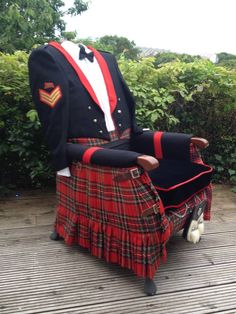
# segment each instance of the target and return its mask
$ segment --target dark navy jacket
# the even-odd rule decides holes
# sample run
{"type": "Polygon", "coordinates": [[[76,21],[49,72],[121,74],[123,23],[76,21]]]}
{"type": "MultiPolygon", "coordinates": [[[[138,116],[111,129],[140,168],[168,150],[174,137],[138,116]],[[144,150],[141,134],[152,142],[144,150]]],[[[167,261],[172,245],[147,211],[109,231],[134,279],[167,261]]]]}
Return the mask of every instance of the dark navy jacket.
{"type": "MultiPolygon", "coordinates": [[[[60,44],[53,42],[49,44],[36,49],[31,54],[29,60],[29,74],[31,91],[39,116],[44,132],[45,138],[53,157],[53,162],[55,170],[63,169],[69,165],[71,160],[68,157],[68,146],[67,142],[69,138],[97,138],[111,140],[105,124],[104,114],[88,81],[72,58],[63,48],[60,44]]],[[[99,52],[90,47],[94,52],[103,73],[108,93],[112,115],[116,130],[120,134],[130,128],[132,134],[142,133],[142,130],[137,127],[135,119],[135,102],[118,68],[117,62],[112,54],[105,52],[99,52]]],[[[103,151],[95,152],[101,158],[101,154],[109,163],[116,165],[117,158],[118,166],[128,166],[133,165],[140,154],[128,151],[119,152],[119,155],[116,159],[113,151],[112,154],[109,149],[104,149],[103,151]],[[120,162],[121,154],[124,164],[120,162]]],[[[86,148],[77,144],[72,149],[77,160],[82,160],[85,152],[86,148]]],[[[95,154],[92,161],[96,163],[95,154]]]]}

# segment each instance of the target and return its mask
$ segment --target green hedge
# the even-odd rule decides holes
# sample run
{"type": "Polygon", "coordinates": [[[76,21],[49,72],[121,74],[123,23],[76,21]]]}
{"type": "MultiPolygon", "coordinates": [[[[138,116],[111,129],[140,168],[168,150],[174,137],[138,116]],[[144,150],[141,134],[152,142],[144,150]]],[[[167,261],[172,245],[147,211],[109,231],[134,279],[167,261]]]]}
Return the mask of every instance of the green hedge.
{"type": "MultiPolygon", "coordinates": [[[[119,60],[121,70],[137,101],[137,119],[142,126],[157,129],[180,132],[189,132],[199,136],[206,137],[210,142],[210,146],[206,151],[205,156],[208,162],[215,166],[215,181],[236,183],[235,167],[236,153],[236,119],[235,108],[236,94],[236,73],[214,65],[210,62],[202,60],[197,60],[191,63],[178,62],[166,63],[161,67],[155,68],[155,59],[148,58],[137,61],[119,60]]],[[[28,83],[27,54],[19,51],[12,55],[0,54],[0,134],[1,138],[0,147],[0,161],[1,165],[0,176],[0,193],[9,188],[37,187],[52,184],[54,175],[50,167],[48,152],[43,143],[40,124],[31,100],[28,83]]]]}
{"type": "Polygon", "coordinates": [[[34,108],[31,100],[28,81],[28,71],[27,67],[28,55],[19,51],[12,55],[8,55],[0,54],[0,139],[0,162],[1,166],[0,171],[0,194],[3,194],[10,189],[32,187],[37,187],[47,185],[52,182],[52,173],[49,166],[47,149],[42,144],[42,137],[40,123],[34,118],[33,111],[30,115],[28,112],[34,108]]]}

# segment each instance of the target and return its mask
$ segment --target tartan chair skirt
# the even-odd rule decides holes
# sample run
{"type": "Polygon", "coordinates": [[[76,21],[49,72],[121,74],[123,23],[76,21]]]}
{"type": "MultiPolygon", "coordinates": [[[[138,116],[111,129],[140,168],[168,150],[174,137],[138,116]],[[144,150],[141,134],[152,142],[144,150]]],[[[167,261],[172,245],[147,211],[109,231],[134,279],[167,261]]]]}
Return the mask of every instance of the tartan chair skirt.
{"type": "MultiPolygon", "coordinates": [[[[204,199],[208,200],[204,215],[205,220],[210,220],[211,194],[211,185],[205,188],[192,197],[183,205],[176,209],[163,211],[158,194],[147,173],[142,173],[139,178],[119,182],[115,181],[114,177],[134,168],[115,168],[92,165],[77,162],[71,165],[71,177],[57,176],[57,189],[58,203],[55,230],[63,237],[66,244],[71,245],[75,243],[89,250],[93,256],[105,259],[107,262],[116,263],[123,267],[130,269],[139,276],[153,278],[158,267],[166,257],[166,243],[172,234],[182,229],[185,223],[193,209],[194,205],[204,199]],[[145,215],[146,210],[154,206],[159,212],[145,215]]],[[[191,148],[192,159],[196,162],[202,162],[196,150],[191,148]]]]}

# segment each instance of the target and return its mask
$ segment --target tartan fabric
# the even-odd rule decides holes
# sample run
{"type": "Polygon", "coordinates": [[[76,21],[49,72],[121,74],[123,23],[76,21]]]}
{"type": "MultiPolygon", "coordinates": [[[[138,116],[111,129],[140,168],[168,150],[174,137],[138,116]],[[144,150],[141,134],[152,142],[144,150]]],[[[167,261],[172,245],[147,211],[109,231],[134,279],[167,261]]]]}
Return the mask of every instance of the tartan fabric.
{"type": "MultiPolygon", "coordinates": [[[[139,276],[153,278],[160,264],[166,257],[166,244],[170,236],[175,232],[182,229],[193,208],[195,202],[206,199],[208,204],[205,213],[205,219],[210,219],[211,187],[208,187],[193,197],[184,205],[179,208],[162,212],[160,199],[147,173],[142,173],[138,179],[119,182],[114,181],[114,177],[134,168],[116,168],[96,166],[77,162],[71,165],[71,177],[57,176],[57,185],[58,205],[55,226],[56,231],[62,236],[68,245],[75,243],[89,250],[92,255],[102,258],[109,262],[116,263],[123,267],[130,269],[139,276]],[[143,214],[145,210],[156,204],[159,206],[159,214],[152,213],[144,218],[143,214]]],[[[193,145],[190,150],[193,162],[202,162],[200,156],[193,145]]],[[[94,145],[87,140],[87,144],[94,145]]]]}
{"type": "Polygon", "coordinates": [[[176,211],[175,209],[170,209],[166,211],[166,215],[169,221],[170,227],[170,233],[173,234],[179,231],[184,228],[185,223],[187,219],[191,213],[195,205],[198,205],[202,200],[206,200],[207,201],[206,208],[204,214],[204,220],[210,220],[210,216],[207,214],[210,212],[211,202],[211,187],[209,186],[202,191],[198,193],[189,200],[182,206],[176,211]]]}
{"type": "Polygon", "coordinates": [[[123,267],[132,269],[137,275],[153,277],[160,262],[161,257],[165,255],[165,243],[167,239],[163,236],[168,228],[168,220],[163,220],[162,225],[154,214],[147,217],[142,217],[142,214],[145,210],[158,202],[158,196],[155,190],[152,186],[148,176],[145,172],[137,180],[129,180],[118,183],[114,181],[114,176],[122,173],[127,172],[127,168],[114,168],[93,166],[80,163],[74,163],[71,168],[71,178],[57,176],[58,206],[56,224],[56,230],[64,239],[66,243],[70,245],[76,243],[84,247],[89,249],[92,254],[100,258],[104,258],[108,262],[114,262],[119,264],[123,267]]]}

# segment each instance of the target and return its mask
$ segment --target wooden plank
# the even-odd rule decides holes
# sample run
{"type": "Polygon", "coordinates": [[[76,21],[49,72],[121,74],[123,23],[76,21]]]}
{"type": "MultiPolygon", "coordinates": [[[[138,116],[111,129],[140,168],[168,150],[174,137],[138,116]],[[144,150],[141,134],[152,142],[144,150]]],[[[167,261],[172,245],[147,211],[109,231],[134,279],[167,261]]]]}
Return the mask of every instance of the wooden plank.
{"type": "MultiPolygon", "coordinates": [[[[119,270],[112,272],[111,269],[104,267],[99,267],[99,273],[96,269],[89,266],[82,271],[75,264],[70,267],[60,267],[56,269],[50,267],[46,267],[37,271],[20,274],[16,271],[1,277],[1,297],[10,298],[14,295],[20,292],[22,297],[29,294],[33,295],[38,294],[42,291],[60,290],[63,286],[63,291],[71,289],[71,284],[72,282],[75,289],[78,289],[86,283],[92,289],[94,284],[98,282],[101,286],[109,288],[110,283],[115,284],[119,284],[123,282],[127,283],[126,289],[135,282],[139,283],[140,279],[135,279],[135,276],[130,273],[119,270]]],[[[236,282],[236,277],[235,273],[236,267],[236,262],[227,264],[211,266],[191,268],[187,270],[179,270],[171,271],[161,270],[157,272],[155,280],[161,293],[174,291],[178,291],[209,286],[227,284],[236,282]]]]}
{"type": "Polygon", "coordinates": [[[50,233],[53,229],[53,227],[52,222],[51,224],[35,226],[24,227],[22,228],[1,229],[0,232],[0,243],[5,243],[7,246],[8,241],[11,240],[19,240],[20,242],[24,242],[28,239],[31,239],[31,241],[36,238],[41,237],[49,237],[50,233]]]}
{"type": "Polygon", "coordinates": [[[86,285],[78,291],[71,286],[71,290],[66,294],[61,294],[55,290],[47,294],[42,293],[34,298],[30,296],[29,300],[23,299],[20,300],[20,295],[9,302],[2,303],[3,307],[2,314],[19,313],[25,314],[34,313],[78,313],[82,314],[89,313],[110,313],[125,314],[138,313],[142,314],[147,313],[160,313],[165,314],[174,313],[178,314],[209,313],[219,312],[223,310],[232,310],[236,308],[236,283],[191,290],[191,294],[186,291],[182,291],[167,293],[161,293],[151,298],[144,297],[137,289],[137,285],[130,286],[128,291],[124,290],[124,286],[120,285],[115,288],[110,282],[110,287],[109,291],[104,290],[102,286],[94,285],[95,293],[91,292],[86,285]]]}
{"type": "MultiPolygon", "coordinates": [[[[34,243],[22,246],[18,244],[11,243],[6,246],[2,243],[0,246],[1,255],[0,260],[2,268],[3,269],[7,268],[9,264],[9,259],[12,264],[12,267],[20,268],[20,265],[24,265],[27,261],[31,262],[37,258],[39,263],[43,264],[45,259],[50,260],[54,255],[64,263],[65,262],[76,261],[74,262],[83,261],[89,259],[100,260],[96,257],[92,257],[90,253],[86,250],[78,247],[77,246],[71,247],[66,246],[63,242],[58,243],[58,242],[52,244],[45,242],[42,242],[43,238],[46,242],[48,239],[48,235],[43,237],[35,238],[34,243]],[[17,263],[14,263],[15,259],[17,263]]],[[[222,244],[220,241],[218,244],[216,239],[212,239],[212,241],[205,241],[197,246],[186,243],[181,237],[179,240],[173,240],[167,247],[167,259],[179,259],[184,255],[186,260],[197,258],[201,260],[208,260],[213,265],[215,257],[218,262],[227,262],[228,255],[233,255],[236,249],[235,238],[231,237],[227,246],[222,244]],[[226,254],[225,257],[220,258],[222,253],[226,254]],[[211,261],[211,253],[213,258],[211,261]]],[[[218,237],[219,241],[222,238],[218,237]]]]}
{"type": "MultiPolygon", "coordinates": [[[[218,313],[227,310],[235,311],[236,307],[235,294],[235,290],[230,285],[224,287],[220,290],[212,288],[208,288],[191,291],[191,296],[184,291],[170,294],[160,295],[150,298],[136,298],[133,300],[128,299],[128,300],[119,301],[101,304],[96,304],[91,306],[87,306],[82,308],[78,305],[77,308],[64,310],[64,313],[78,313],[82,314],[97,313],[95,314],[103,313],[130,314],[134,313],[141,314],[153,313],[168,314],[195,314],[218,313]]],[[[51,313],[58,314],[63,312],[57,310],[55,311],[46,311],[43,313],[51,313]]]]}
{"type": "Polygon", "coordinates": [[[50,224],[53,225],[55,220],[55,216],[54,212],[46,212],[48,213],[37,215],[39,214],[20,215],[16,215],[13,217],[4,217],[4,219],[0,219],[0,229],[3,230],[8,230],[10,226],[12,229],[17,228],[24,228],[40,225],[46,225],[50,224]]]}
{"type": "MultiPolygon", "coordinates": [[[[45,227],[32,228],[28,228],[28,230],[23,229],[18,229],[17,233],[15,230],[13,238],[8,239],[9,230],[6,235],[2,232],[2,239],[0,239],[0,247],[2,255],[13,254],[17,251],[19,253],[23,253],[27,250],[34,252],[40,252],[40,250],[50,248],[55,246],[55,248],[62,245],[66,247],[63,241],[57,242],[52,241],[49,239],[50,231],[50,226],[43,226],[45,227]],[[19,234],[17,238],[18,232],[19,234]]],[[[182,238],[182,234],[180,232],[172,237],[167,245],[167,252],[183,251],[187,251],[200,250],[207,248],[214,248],[219,247],[232,246],[236,245],[236,230],[231,232],[220,233],[212,234],[204,234],[199,244],[193,244],[186,241],[182,238]]]]}
{"type": "Polygon", "coordinates": [[[53,197],[42,198],[38,197],[40,198],[19,199],[15,199],[9,202],[8,200],[4,201],[0,201],[0,205],[1,215],[4,214],[7,216],[13,216],[17,213],[20,214],[18,213],[24,214],[30,212],[36,212],[34,211],[40,212],[44,212],[46,207],[47,210],[51,210],[51,209],[56,207],[56,201],[55,197],[51,198],[53,197]]]}
{"type": "MultiPolygon", "coordinates": [[[[29,238],[34,237],[34,235],[43,235],[48,236],[53,229],[54,220],[55,216],[53,212],[46,217],[42,216],[35,219],[32,215],[30,221],[26,218],[26,223],[19,222],[18,218],[8,219],[8,226],[6,222],[2,223],[5,227],[0,229],[0,240],[10,239],[29,238]],[[13,226],[9,229],[9,223],[13,226]]],[[[225,233],[232,232],[236,231],[236,215],[232,215],[234,221],[226,222],[222,223],[217,221],[205,222],[205,231],[203,236],[210,234],[221,233],[225,233]]],[[[25,220],[24,217],[23,221],[25,220]]]]}
{"type": "MultiPolygon", "coordinates": [[[[11,252],[7,251],[4,255],[4,248],[1,249],[2,253],[0,258],[1,264],[1,270],[5,270],[10,267],[19,271],[23,268],[27,267],[31,268],[34,267],[36,260],[38,266],[47,265],[49,260],[53,259],[56,264],[65,264],[76,262],[79,266],[89,259],[93,262],[98,260],[85,251],[81,250],[79,251],[77,247],[68,247],[63,243],[50,241],[52,242],[44,243],[35,241],[33,244],[18,250],[13,247],[11,252]]],[[[213,264],[226,263],[235,261],[236,255],[236,246],[209,248],[205,248],[201,250],[193,250],[182,252],[181,246],[174,251],[168,250],[168,257],[165,266],[169,269],[174,268],[178,265],[183,268],[187,268],[191,265],[195,265],[204,266],[213,264]]]]}
{"type": "MultiPolygon", "coordinates": [[[[45,224],[35,225],[29,225],[21,227],[17,227],[5,228],[0,229],[0,242],[4,242],[8,240],[20,239],[24,239],[28,238],[32,239],[35,237],[42,236],[49,237],[50,233],[53,229],[54,218],[54,214],[52,212],[52,216],[50,219],[46,218],[47,220],[45,224]]],[[[204,239],[207,234],[220,234],[225,233],[232,232],[236,231],[236,223],[232,222],[220,223],[215,221],[205,222],[205,231],[203,237],[204,239]]],[[[181,231],[178,235],[173,235],[172,239],[179,236],[182,232],[181,231]]],[[[236,214],[232,213],[232,217],[236,219],[236,214]]],[[[19,220],[17,223],[19,224],[19,220]]]]}
{"type": "Polygon", "coordinates": [[[235,211],[236,207],[236,193],[233,193],[231,190],[231,186],[223,185],[213,185],[213,195],[212,208],[214,208],[214,211],[219,211],[230,210],[235,211]]]}
{"type": "Polygon", "coordinates": [[[205,223],[205,230],[204,234],[215,233],[222,233],[232,231],[236,231],[236,225],[235,223],[236,219],[236,215],[232,215],[232,217],[235,217],[235,220],[233,221],[229,221],[222,223],[222,221],[215,221],[215,220],[210,222],[205,223]]]}
{"type": "Polygon", "coordinates": [[[18,198],[11,201],[5,200],[7,201],[0,201],[0,229],[4,230],[5,229],[18,228],[31,226],[38,225],[53,224],[55,215],[56,203],[55,198],[47,198],[49,197],[40,199],[40,198],[34,199],[36,198],[22,199],[18,198]]]}
{"type": "Polygon", "coordinates": [[[172,237],[171,238],[167,245],[168,251],[175,251],[181,249],[181,251],[192,250],[190,251],[197,250],[201,250],[205,248],[222,247],[234,245],[236,245],[236,231],[230,231],[232,232],[216,233],[204,234],[202,235],[200,243],[194,244],[190,243],[186,241],[182,238],[182,232],[177,234],[172,237]]]}
{"type": "MultiPolygon", "coordinates": [[[[27,261],[30,262],[35,261],[36,257],[39,265],[43,265],[47,263],[47,259],[55,258],[58,263],[61,263],[81,260],[79,261],[87,260],[91,255],[85,250],[78,249],[77,246],[73,247],[68,247],[62,242],[52,242],[54,241],[44,243],[40,240],[35,240],[31,245],[29,242],[29,245],[22,248],[17,249],[13,243],[12,247],[1,247],[2,254],[0,258],[2,262],[2,267],[6,264],[6,267],[11,265],[12,267],[23,264],[27,261]]],[[[232,261],[236,250],[236,246],[221,247],[217,247],[209,248],[208,247],[197,250],[193,250],[185,251],[184,254],[180,251],[185,244],[185,242],[181,240],[179,248],[175,248],[175,250],[168,250],[168,259],[174,260],[183,264],[184,260],[191,260],[198,257],[198,262],[203,262],[208,261],[212,264],[219,262],[226,262],[232,261]]]]}

